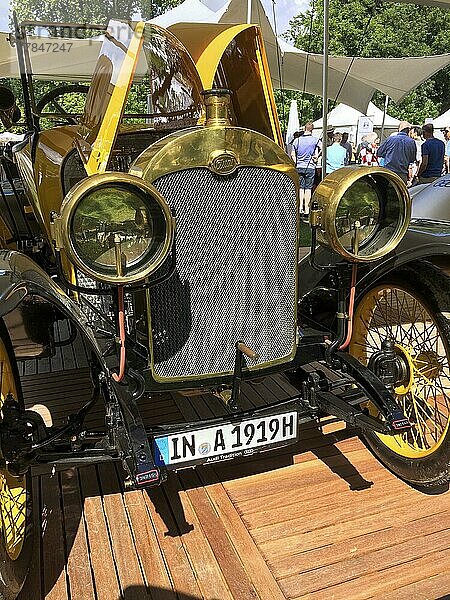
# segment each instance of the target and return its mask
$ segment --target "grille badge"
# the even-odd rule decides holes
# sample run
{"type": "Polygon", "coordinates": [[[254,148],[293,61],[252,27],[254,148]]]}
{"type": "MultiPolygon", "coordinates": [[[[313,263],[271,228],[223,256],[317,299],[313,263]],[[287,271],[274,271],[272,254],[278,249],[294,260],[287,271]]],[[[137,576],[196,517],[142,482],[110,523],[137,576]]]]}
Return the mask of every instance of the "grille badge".
{"type": "Polygon", "coordinates": [[[228,175],[234,172],[238,166],[239,162],[237,156],[233,152],[221,150],[210,153],[209,162],[209,166],[210,170],[219,175],[228,175]]]}

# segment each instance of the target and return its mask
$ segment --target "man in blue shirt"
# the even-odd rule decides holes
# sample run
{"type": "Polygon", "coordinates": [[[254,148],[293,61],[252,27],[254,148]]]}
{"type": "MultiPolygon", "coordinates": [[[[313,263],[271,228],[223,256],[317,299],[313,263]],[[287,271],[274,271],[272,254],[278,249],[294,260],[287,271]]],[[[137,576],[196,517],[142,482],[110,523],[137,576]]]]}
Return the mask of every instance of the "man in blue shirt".
{"type": "Polygon", "coordinates": [[[304,134],[293,141],[292,147],[293,147],[291,155],[293,161],[295,162],[300,181],[300,214],[309,215],[309,207],[315,176],[319,139],[312,135],[314,127],[312,122],[308,122],[305,126],[304,134]]]}
{"type": "Polygon", "coordinates": [[[441,176],[443,168],[445,148],[444,142],[434,137],[434,128],[432,123],[426,123],[422,129],[422,135],[425,140],[421,147],[421,152],[422,156],[418,174],[419,183],[430,183],[441,176]]]}
{"type": "Polygon", "coordinates": [[[384,162],[384,167],[392,171],[401,177],[406,184],[409,177],[409,165],[415,161],[416,157],[416,145],[413,139],[408,136],[411,125],[404,121],[399,122],[398,133],[389,137],[382,143],[378,149],[377,156],[383,158],[384,162]]]}

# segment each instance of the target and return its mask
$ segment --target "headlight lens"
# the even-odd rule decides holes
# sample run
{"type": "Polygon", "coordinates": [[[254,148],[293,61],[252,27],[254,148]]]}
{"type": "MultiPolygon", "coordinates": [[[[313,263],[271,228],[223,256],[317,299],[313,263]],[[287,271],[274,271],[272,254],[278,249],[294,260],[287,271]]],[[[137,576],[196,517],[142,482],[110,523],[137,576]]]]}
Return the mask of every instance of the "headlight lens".
{"type": "Polygon", "coordinates": [[[61,217],[65,242],[64,247],[67,251],[71,260],[81,269],[93,277],[109,283],[129,283],[144,279],[159,266],[169,252],[173,236],[173,222],[169,208],[156,189],[136,177],[124,174],[108,173],[90,177],[79,184],[69,193],[63,205],[61,217]]]}
{"type": "Polygon", "coordinates": [[[393,173],[385,169],[373,167],[342,168],[328,176],[315,190],[314,199],[319,203],[320,217],[319,242],[332,248],[347,259],[356,262],[362,262],[376,260],[394,249],[401,240],[409,224],[411,205],[410,197],[403,181],[393,173]]]}

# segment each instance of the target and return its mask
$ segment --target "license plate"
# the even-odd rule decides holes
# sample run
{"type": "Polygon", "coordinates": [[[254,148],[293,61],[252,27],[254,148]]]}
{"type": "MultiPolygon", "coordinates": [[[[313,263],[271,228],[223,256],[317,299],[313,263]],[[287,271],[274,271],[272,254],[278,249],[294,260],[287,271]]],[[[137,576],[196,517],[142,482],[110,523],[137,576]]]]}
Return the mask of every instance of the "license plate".
{"type": "Polygon", "coordinates": [[[297,440],[297,431],[298,415],[296,411],[250,419],[167,435],[154,437],[154,455],[156,464],[171,469],[176,469],[198,464],[213,463],[248,456],[258,452],[263,451],[293,443],[297,440]]]}

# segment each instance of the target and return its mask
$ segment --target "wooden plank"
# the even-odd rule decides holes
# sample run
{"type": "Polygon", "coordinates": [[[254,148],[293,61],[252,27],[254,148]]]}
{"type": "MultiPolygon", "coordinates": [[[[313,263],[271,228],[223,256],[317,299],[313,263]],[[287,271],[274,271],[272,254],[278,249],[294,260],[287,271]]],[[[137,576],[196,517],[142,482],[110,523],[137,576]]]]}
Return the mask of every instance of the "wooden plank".
{"type": "Polygon", "coordinates": [[[370,489],[369,493],[359,492],[362,496],[357,504],[350,501],[350,494],[341,495],[337,504],[328,506],[326,512],[319,507],[318,509],[305,507],[304,511],[298,510],[291,514],[291,505],[283,512],[280,519],[274,518],[267,524],[260,522],[260,527],[252,528],[252,534],[259,543],[299,534],[312,529],[320,529],[331,526],[340,521],[349,522],[365,516],[369,513],[372,515],[383,514],[386,510],[409,503],[413,503],[421,499],[420,493],[405,489],[400,498],[396,498],[386,505],[386,486],[377,494],[372,494],[370,489]]]}
{"type": "MultiPolygon", "coordinates": [[[[392,475],[374,462],[367,471],[337,480],[331,490],[328,480],[311,483],[312,491],[309,495],[303,485],[286,489],[282,486],[275,490],[269,495],[256,495],[252,498],[241,499],[240,490],[235,491],[231,482],[226,482],[226,487],[233,499],[237,504],[238,510],[244,514],[255,514],[262,511],[272,511],[281,506],[302,505],[306,502],[314,503],[317,498],[317,506],[326,506],[332,503],[335,495],[349,491],[360,491],[362,487],[357,484],[362,478],[372,484],[371,490],[375,484],[394,479],[392,475]]],[[[300,456],[306,460],[301,461],[312,467],[317,459],[312,453],[305,453],[300,456]]],[[[301,464],[297,455],[294,459],[294,464],[301,464]]]]}
{"type": "Polygon", "coordinates": [[[299,394],[299,390],[290,384],[287,377],[283,374],[279,373],[272,376],[272,378],[285,392],[289,396],[295,396],[299,394]]]}
{"type": "MultiPolygon", "coordinates": [[[[165,487],[174,517],[179,527],[183,527],[188,523],[187,531],[182,535],[183,544],[189,557],[192,568],[195,574],[202,597],[209,597],[224,600],[234,600],[235,596],[230,593],[230,586],[221,568],[220,559],[213,551],[211,543],[202,526],[204,515],[198,512],[196,506],[192,502],[190,491],[186,492],[181,486],[177,477],[168,477],[165,487]]],[[[237,578],[240,573],[236,573],[237,578]]]]}
{"type": "MultiPolygon", "coordinates": [[[[303,465],[302,469],[297,475],[303,478],[307,478],[310,469],[321,471],[321,478],[326,479],[329,470],[337,475],[336,480],[345,479],[355,489],[363,489],[369,486],[371,482],[364,478],[364,473],[371,470],[380,469],[379,465],[361,445],[355,446],[355,451],[343,454],[339,451],[328,451],[322,454],[319,461],[314,453],[304,453],[305,445],[288,446],[284,449],[267,454],[258,454],[239,463],[239,470],[231,463],[218,464],[216,467],[221,479],[233,479],[229,486],[232,495],[244,500],[271,496],[281,491],[280,482],[287,486],[284,490],[288,492],[298,488],[298,482],[290,476],[303,465]],[[246,482],[251,476],[254,484],[254,488],[248,488],[246,482]],[[357,469],[351,459],[358,460],[357,451],[361,452],[357,469]],[[287,472],[281,471],[281,466],[292,470],[287,472]]],[[[321,481],[320,477],[314,481],[314,477],[310,477],[312,485],[321,481]]]]}
{"type": "Polygon", "coordinates": [[[125,506],[132,529],[137,552],[147,587],[153,600],[173,600],[174,593],[173,588],[165,562],[163,554],[159,546],[143,495],[147,493],[136,490],[134,491],[125,492],[124,497],[125,506]]]}
{"type": "MultiPolygon", "coordinates": [[[[353,531],[360,535],[382,530],[394,524],[408,526],[411,520],[412,514],[416,520],[434,512],[428,498],[424,498],[413,505],[409,502],[402,505],[401,499],[397,499],[398,505],[393,508],[387,507],[384,512],[373,515],[369,513],[365,516],[347,523],[336,523],[322,529],[316,529],[312,531],[303,531],[301,535],[297,534],[291,535],[283,539],[270,540],[259,544],[260,549],[269,560],[306,551],[315,548],[339,542],[352,536],[353,531]]],[[[440,507],[436,506],[435,510],[440,512],[440,507]]]]}
{"type": "MultiPolygon", "coordinates": [[[[283,482],[283,489],[287,490],[297,487],[300,479],[303,486],[309,483],[313,485],[329,479],[330,471],[324,463],[319,460],[315,460],[304,463],[289,464],[285,465],[285,470],[271,470],[275,467],[281,466],[278,462],[268,457],[266,471],[228,482],[228,488],[238,495],[241,500],[259,496],[268,496],[280,490],[280,482],[283,482]]],[[[359,449],[345,456],[330,457],[329,463],[339,472],[335,473],[335,480],[352,475],[362,475],[366,472],[374,469],[375,460],[366,449],[359,449]]]]}
{"type": "Polygon", "coordinates": [[[41,475],[42,521],[42,560],[41,565],[43,572],[43,595],[46,600],[68,600],[69,596],[66,584],[66,558],[64,548],[64,542],[63,517],[60,504],[60,491],[58,478],[57,474],[41,475]]]}
{"type": "MultiPolygon", "coordinates": [[[[146,588],[133,540],[114,465],[111,463],[98,466],[99,478],[103,496],[104,509],[113,551],[114,560],[121,589],[124,594],[126,589],[133,589],[133,600],[143,600],[147,598],[146,588]]],[[[131,592],[127,592],[130,598],[131,592]]]]}
{"type": "MultiPolygon", "coordinates": [[[[274,502],[256,512],[244,511],[246,525],[253,530],[274,527],[278,524],[292,522],[294,519],[297,524],[304,518],[314,523],[315,527],[325,526],[326,523],[332,523],[338,513],[340,519],[354,518],[368,511],[375,512],[386,504],[386,488],[379,485],[355,492],[347,488],[341,491],[337,490],[316,498],[309,498],[302,501],[291,501],[294,495],[287,497],[277,493],[278,505],[275,509],[274,502]],[[357,503],[354,495],[358,494],[357,503]]],[[[403,483],[394,481],[387,476],[385,481],[389,481],[389,491],[391,498],[394,492],[402,491],[402,497],[409,499],[415,499],[419,494],[411,488],[407,488],[403,483]]]]}
{"type": "Polygon", "coordinates": [[[63,382],[67,380],[67,378],[76,379],[79,377],[84,377],[89,375],[89,368],[83,368],[79,369],[74,369],[51,373],[51,374],[45,373],[26,375],[21,379],[23,385],[31,386],[32,385],[39,385],[46,381],[50,378],[51,382],[63,382]]]}
{"type": "Polygon", "coordinates": [[[83,512],[78,480],[78,474],[76,469],[71,469],[61,473],[61,482],[66,546],[68,555],[67,568],[71,598],[79,598],[85,600],[95,600],[95,596],[90,564],[83,512]]]}
{"type": "Polygon", "coordinates": [[[333,565],[335,569],[340,569],[341,562],[351,558],[356,559],[368,553],[386,548],[392,548],[401,543],[408,542],[420,546],[420,538],[441,530],[447,526],[439,512],[413,521],[406,526],[402,524],[397,526],[391,522],[389,527],[363,535],[358,535],[358,530],[353,530],[346,539],[329,545],[309,550],[296,555],[289,555],[277,560],[270,561],[270,568],[277,579],[285,578],[292,575],[314,570],[329,565],[333,565]]]}
{"type": "Polygon", "coordinates": [[[213,481],[215,482],[206,486],[206,492],[212,504],[236,551],[261,600],[284,600],[284,596],[248,531],[239,517],[222,484],[218,482],[217,478],[211,469],[200,469],[199,474],[203,481],[213,481]]]}
{"type": "MultiPolygon", "coordinates": [[[[66,345],[59,348],[59,363],[58,368],[55,367],[54,371],[61,371],[65,370],[76,369],[77,365],[75,358],[74,353],[70,345],[68,346],[66,345]]],[[[59,321],[55,324],[55,336],[58,341],[67,340],[69,336],[69,330],[67,320],[59,321]]]]}
{"type": "Polygon", "coordinates": [[[198,414],[194,409],[191,403],[191,398],[184,396],[177,392],[172,392],[171,396],[174,402],[178,408],[184,419],[188,422],[198,420],[198,414]]]}
{"type": "Polygon", "coordinates": [[[377,595],[378,600],[401,600],[428,599],[447,600],[450,596],[450,570],[446,569],[445,571],[433,576],[428,579],[412,583],[402,587],[393,589],[381,595],[377,595]]]}
{"type": "Polygon", "coordinates": [[[275,402],[290,398],[291,394],[287,393],[285,389],[278,384],[278,382],[271,377],[264,378],[264,385],[267,391],[265,395],[271,402],[275,402]]]}
{"type": "Polygon", "coordinates": [[[90,561],[93,573],[97,600],[109,600],[120,598],[120,591],[104,512],[97,479],[97,472],[94,466],[79,468],[81,487],[84,503],[84,514],[90,553],[90,561]]]}
{"type": "Polygon", "coordinates": [[[143,496],[152,519],[160,547],[163,552],[175,590],[180,598],[186,597],[201,598],[199,588],[183,543],[183,538],[175,522],[171,512],[169,502],[165,496],[162,488],[154,488],[143,496]]]}
{"type": "Polygon", "coordinates": [[[34,529],[33,551],[29,573],[22,590],[17,600],[41,600],[42,590],[42,583],[41,576],[42,572],[41,565],[41,515],[40,492],[40,481],[39,477],[33,477],[33,484],[32,497],[34,529]]]}
{"type": "Polygon", "coordinates": [[[449,529],[442,531],[438,531],[422,537],[412,543],[408,540],[402,543],[354,557],[339,562],[339,568],[334,564],[325,566],[312,571],[294,575],[280,580],[280,585],[288,598],[292,598],[298,595],[298,590],[301,589],[303,595],[320,590],[325,582],[327,586],[332,588],[356,578],[361,578],[370,574],[414,560],[436,552],[448,550],[449,540],[449,529]]]}
{"type": "Polygon", "coordinates": [[[368,598],[377,597],[381,594],[390,591],[393,587],[397,588],[419,582],[442,573],[442,565],[448,565],[450,560],[450,549],[445,549],[425,556],[407,563],[398,565],[392,568],[372,573],[364,577],[359,577],[338,586],[328,587],[308,594],[296,595],[295,600],[325,600],[331,598],[335,600],[364,600],[368,598]]]}
{"type": "Polygon", "coordinates": [[[190,470],[183,474],[182,481],[187,489],[187,493],[201,524],[201,528],[212,549],[215,559],[218,563],[229,588],[233,600],[248,600],[257,599],[258,595],[252,583],[244,569],[240,559],[231,543],[223,523],[218,517],[203,487],[199,485],[195,473],[190,470]]]}
{"type": "Polygon", "coordinates": [[[260,383],[245,383],[245,381],[242,385],[242,392],[245,397],[252,403],[253,407],[259,407],[263,406],[267,404],[266,395],[266,388],[260,383]]]}

